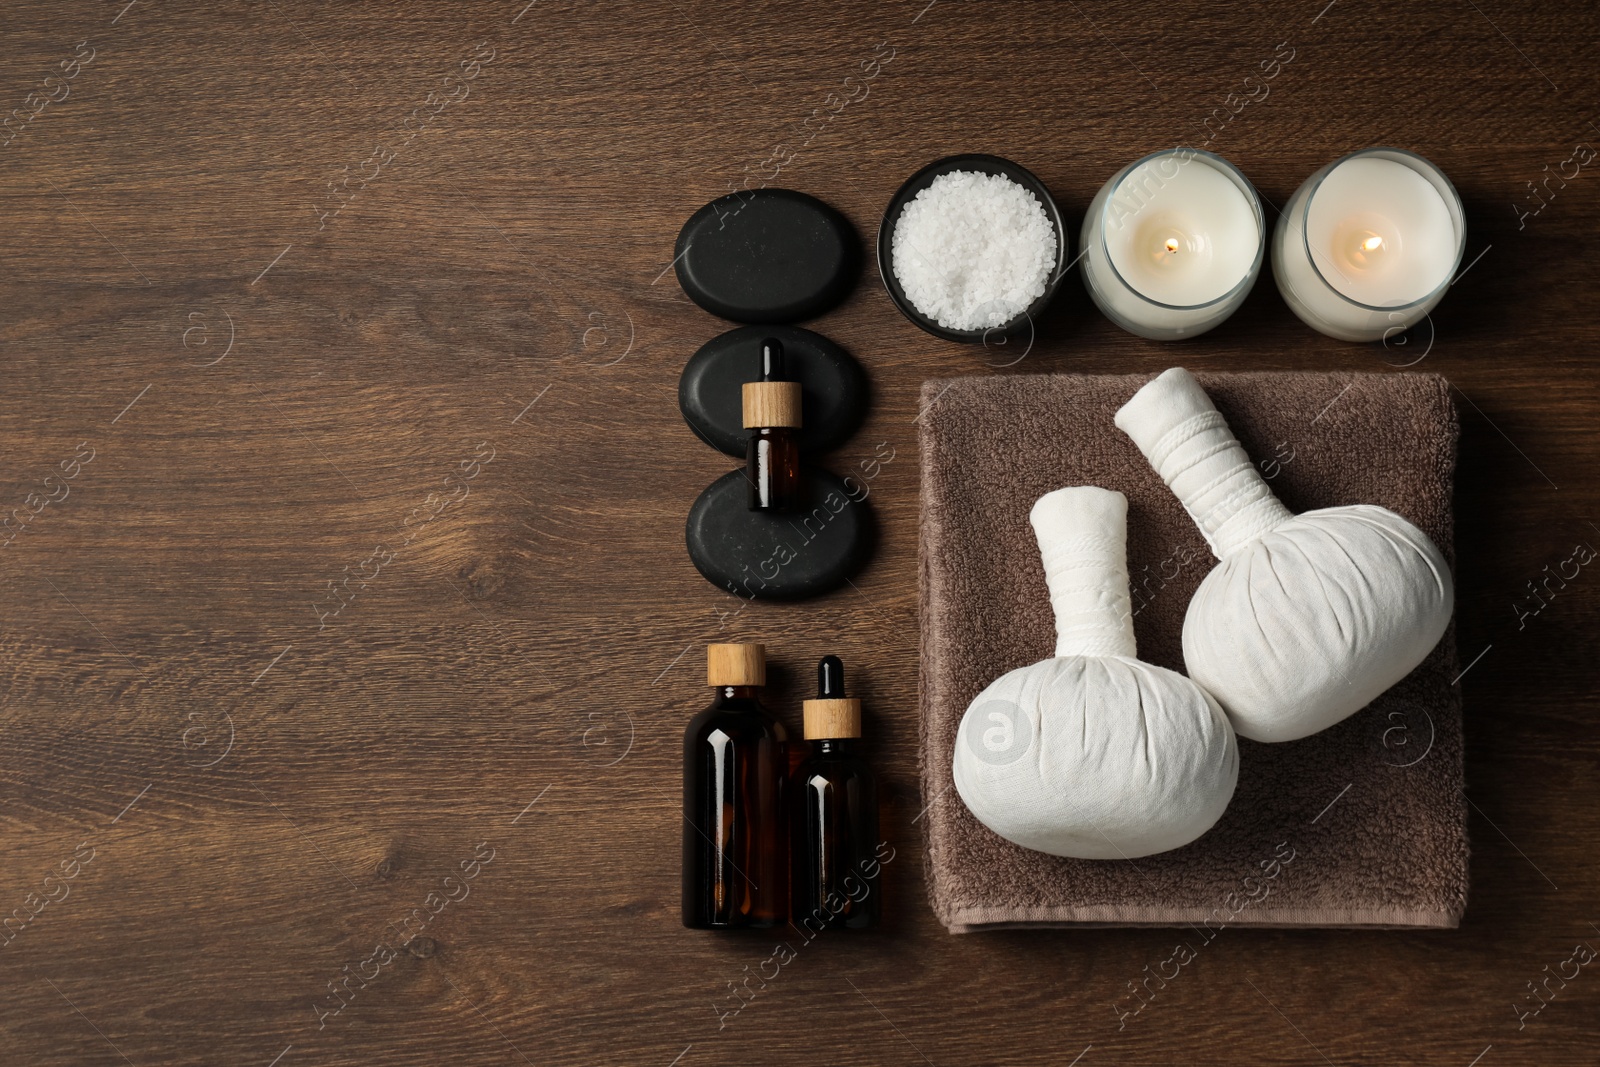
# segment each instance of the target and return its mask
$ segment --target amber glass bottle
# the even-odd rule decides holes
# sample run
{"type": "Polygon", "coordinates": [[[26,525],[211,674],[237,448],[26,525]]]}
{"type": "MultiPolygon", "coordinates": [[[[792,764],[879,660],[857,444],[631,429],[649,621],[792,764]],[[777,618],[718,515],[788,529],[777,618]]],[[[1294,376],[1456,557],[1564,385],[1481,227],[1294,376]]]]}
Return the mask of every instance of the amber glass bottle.
{"type": "Polygon", "coordinates": [[[785,922],[787,914],[787,828],[782,812],[788,741],[785,729],[762,705],[757,694],[765,682],[764,647],[758,644],[712,644],[708,650],[708,683],[716,689],[713,702],[688,723],[684,743],[682,870],[682,920],[690,928],[770,927],[785,922]]]}
{"type": "Polygon", "coordinates": [[[745,382],[742,389],[743,425],[750,433],[747,446],[746,475],[749,484],[748,505],[750,510],[782,512],[793,510],[799,494],[800,469],[797,431],[801,426],[801,383],[784,379],[784,349],[775,337],[762,341],[762,364],[760,381],[745,382]]]}
{"type": "Polygon", "coordinates": [[[844,698],[843,664],[836,656],[826,656],[818,665],[818,698],[804,702],[805,736],[812,750],[795,770],[788,799],[792,814],[792,922],[808,937],[823,928],[859,929],[877,926],[881,912],[877,793],[874,775],[860,752],[861,713],[859,700],[844,698]]]}

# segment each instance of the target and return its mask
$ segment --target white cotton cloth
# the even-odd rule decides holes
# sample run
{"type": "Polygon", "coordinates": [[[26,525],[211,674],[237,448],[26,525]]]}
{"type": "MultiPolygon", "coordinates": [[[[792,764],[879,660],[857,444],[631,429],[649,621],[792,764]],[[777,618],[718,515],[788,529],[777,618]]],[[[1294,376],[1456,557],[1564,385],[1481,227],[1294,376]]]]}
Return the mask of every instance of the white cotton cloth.
{"type": "Polygon", "coordinates": [[[1080,486],[1045,494],[1033,507],[1031,518],[1040,547],[1058,632],[1056,657],[1010,672],[990,684],[969,706],[958,733],[953,760],[954,783],[965,804],[985,826],[1012,842],[1044,853],[1086,859],[1132,859],[1184,846],[1206,832],[1225,811],[1237,783],[1238,757],[1235,735],[1218,703],[1187,677],[1137,660],[1129,599],[1125,541],[1127,501],[1120,493],[1080,486]]]}
{"type": "Polygon", "coordinates": [[[1116,425],[1130,436],[1196,522],[1220,562],[1203,580],[1188,608],[1182,633],[1187,674],[1220,701],[1239,736],[1268,743],[1309,737],[1360,710],[1416,667],[1441,639],[1453,612],[1453,580],[1439,548],[1414,525],[1388,509],[1367,505],[1321,509],[1295,516],[1277,500],[1202,388],[1188,371],[1173,367],[1143,387],[1115,416],[1116,425]]]}

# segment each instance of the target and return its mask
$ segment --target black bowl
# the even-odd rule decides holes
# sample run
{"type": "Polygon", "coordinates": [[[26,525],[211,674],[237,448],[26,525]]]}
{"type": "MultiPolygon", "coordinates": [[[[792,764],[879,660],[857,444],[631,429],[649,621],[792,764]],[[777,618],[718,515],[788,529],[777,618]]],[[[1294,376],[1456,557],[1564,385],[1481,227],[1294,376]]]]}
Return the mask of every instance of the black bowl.
{"type": "Polygon", "coordinates": [[[967,154],[942,158],[922,168],[900,187],[886,209],[878,232],[877,261],[880,274],[890,298],[907,319],[928,333],[946,340],[977,344],[1028,330],[1053,299],[1069,264],[1069,231],[1060,209],[1044,184],[1024,167],[1000,157],[984,154],[967,154]],[[1023,312],[1008,323],[984,329],[955,330],[944,327],[918,311],[906,296],[893,271],[892,242],[894,227],[905,205],[940,176],[953,171],[965,171],[1002,175],[1027,189],[1037,198],[1055,229],[1057,240],[1057,261],[1045,285],[1045,291],[1023,312]]]}

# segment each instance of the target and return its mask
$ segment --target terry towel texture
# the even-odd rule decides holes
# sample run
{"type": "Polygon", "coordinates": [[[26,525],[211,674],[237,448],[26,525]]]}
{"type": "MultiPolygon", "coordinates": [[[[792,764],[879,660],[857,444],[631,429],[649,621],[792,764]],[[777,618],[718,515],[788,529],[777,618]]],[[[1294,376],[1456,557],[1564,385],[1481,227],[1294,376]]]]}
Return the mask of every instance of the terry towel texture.
{"type": "MultiPolygon", "coordinates": [[[[1029,851],[999,838],[974,818],[951,787],[957,729],[970,700],[1000,674],[1053,655],[1055,636],[1050,597],[1028,515],[1037,497],[1064,486],[1097,485],[1128,497],[1128,559],[1140,659],[1182,671],[1181,633],[1186,605],[1216,560],[1183,507],[1113,420],[1114,413],[1152,376],[1017,375],[928,382],[923,389],[921,535],[921,744],[927,879],[934,913],[954,932],[1010,926],[1102,925],[1456,927],[1465,908],[1468,852],[1454,627],[1416,670],[1358,714],[1311,738],[1268,746],[1240,738],[1240,778],[1231,806],[1210,832],[1184,848],[1135,860],[1072,860],[1029,851]]],[[[1451,495],[1458,425],[1445,380],[1434,375],[1249,373],[1196,375],[1279,497],[1294,512],[1355,503],[1388,507],[1427,532],[1453,566],[1451,495]]]]}

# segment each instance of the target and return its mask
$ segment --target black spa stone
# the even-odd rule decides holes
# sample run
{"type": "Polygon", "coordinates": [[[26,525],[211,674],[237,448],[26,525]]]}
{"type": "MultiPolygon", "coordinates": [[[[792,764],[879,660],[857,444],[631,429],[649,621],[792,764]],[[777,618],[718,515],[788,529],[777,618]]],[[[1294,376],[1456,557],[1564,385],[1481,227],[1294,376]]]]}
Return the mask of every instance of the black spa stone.
{"type": "Polygon", "coordinates": [[[741,323],[789,323],[817,316],[838,304],[852,289],[860,268],[860,243],[855,231],[841,213],[814,197],[791,190],[770,188],[730,194],[713,201],[696,212],[681,229],[675,248],[676,275],[686,295],[713,314],[741,323]]]}
{"type": "Polygon", "coordinates": [[[750,326],[728,331],[706,343],[685,365],[679,384],[680,409],[687,423],[703,441],[726,454],[743,457],[749,435],[742,421],[742,386],[760,376],[762,341],[767,338],[777,338],[784,348],[784,378],[802,383],[802,425],[797,438],[802,453],[823,453],[841,445],[859,428],[867,411],[868,383],[861,365],[842,348],[822,335],[793,326],[750,326]]]}
{"type": "Polygon", "coordinates": [[[873,524],[863,485],[815,467],[802,470],[802,504],[789,514],[749,511],[743,468],[725,474],[709,486],[693,504],[686,525],[686,544],[691,561],[708,581],[731,594],[747,599],[796,600],[820,594],[840,586],[864,563],[871,547],[873,524]]]}

